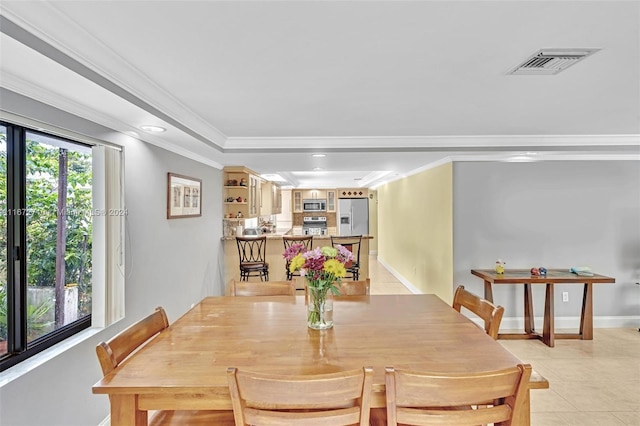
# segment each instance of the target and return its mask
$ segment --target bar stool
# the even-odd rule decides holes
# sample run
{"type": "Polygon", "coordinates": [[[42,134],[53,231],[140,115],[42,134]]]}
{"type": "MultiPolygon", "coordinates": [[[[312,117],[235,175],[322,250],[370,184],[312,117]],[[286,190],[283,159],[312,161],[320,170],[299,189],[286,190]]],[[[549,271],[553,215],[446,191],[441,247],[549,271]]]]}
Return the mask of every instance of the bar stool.
{"type": "Polygon", "coordinates": [[[266,236],[262,236],[246,237],[236,236],[236,240],[239,254],[240,281],[248,281],[250,276],[259,276],[261,281],[269,281],[269,266],[266,260],[266,236]]]}
{"type": "Polygon", "coordinates": [[[332,246],[341,245],[353,253],[354,258],[353,262],[345,264],[346,272],[352,275],[343,278],[346,278],[355,281],[359,281],[360,254],[360,250],[362,235],[357,235],[353,236],[330,236],[332,246]]]}
{"type": "MultiPolygon", "coordinates": [[[[296,244],[302,244],[304,247],[304,251],[308,251],[312,249],[313,237],[312,235],[304,236],[297,236],[283,235],[283,242],[285,251],[293,245],[296,244]]],[[[286,260],[286,264],[285,266],[286,270],[286,274],[287,280],[292,280],[293,275],[300,276],[300,272],[298,271],[291,273],[289,270],[290,262],[286,260]]]]}

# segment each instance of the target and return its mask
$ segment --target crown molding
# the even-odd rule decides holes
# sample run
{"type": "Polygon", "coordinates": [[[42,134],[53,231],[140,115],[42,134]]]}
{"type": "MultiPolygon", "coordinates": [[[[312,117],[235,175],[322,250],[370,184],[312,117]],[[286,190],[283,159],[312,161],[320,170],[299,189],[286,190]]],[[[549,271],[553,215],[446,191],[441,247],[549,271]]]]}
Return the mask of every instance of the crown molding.
{"type": "Polygon", "coordinates": [[[203,119],[197,114],[132,65],[79,24],[49,2],[38,2],[36,6],[47,10],[37,14],[38,22],[27,21],[20,16],[20,7],[28,7],[29,2],[14,2],[8,7],[3,4],[3,24],[0,30],[7,35],[26,45],[39,53],[107,90],[189,134],[204,143],[220,150],[226,139],[226,135],[203,119]],[[92,52],[92,59],[80,52],[92,52]],[[75,50],[67,46],[80,46],[75,50]]]}
{"type": "Polygon", "coordinates": [[[498,148],[502,150],[509,148],[516,150],[535,149],[554,147],[589,147],[640,146],[640,134],[636,135],[514,135],[440,136],[354,137],[302,137],[288,138],[228,137],[224,147],[225,152],[239,152],[255,150],[266,151],[282,150],[304,152],[317,152],[318,150],[343,151],[350,149],[367,149],[371,151],[383,151],[387,150],[400,151],[404,149],[408,151],[419,149],[426,150],[449,150],[453,148],[475,149],[482,148],[498,148]]]}
{"type": "MultiPolygon", "coordinates": [[[[133,137],[132,134],[139,134],[140,130],[110,116],[99,112],[85,105],[80,104],[51,91],[26,81],[11,73],[4,72],[2,78],[2,87],[33,100],[113,130],[122,134],[127,137],[133,137]]],[[[144,137],[134,137],[134,138],[217,169],[222,169],[223,165],[209,158],[194,152],[186,148],[150,134],[144,134],[144,137]]],[[[16,114],[3,108],[0,112],[0,116],[4,116],[8,121],[27,126],[37,126],[55,131],[78,133],[72,129],[65,129],[60,127],[60,123],[48,123],[16,114]]],[[[95,140],[100,140],[96,135],[82,135],[95,140]]],[[[122,143],[110,140],[101,142],[114,143],[122,147],[122,143]]]]}

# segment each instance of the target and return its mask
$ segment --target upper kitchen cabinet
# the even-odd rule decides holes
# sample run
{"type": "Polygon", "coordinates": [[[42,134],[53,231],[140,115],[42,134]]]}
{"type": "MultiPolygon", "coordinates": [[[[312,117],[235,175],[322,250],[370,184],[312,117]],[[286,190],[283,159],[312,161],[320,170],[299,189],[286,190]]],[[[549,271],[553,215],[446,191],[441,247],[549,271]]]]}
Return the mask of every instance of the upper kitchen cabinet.
{"type": "Polygon", "coordinates": [[[260,178],[256,175],[249,175],[249,213],[250,217],[256,217],[260,215],[262,202],[262,197],[261,188],[262,182],[260,178]]]}
{"type": "Polygon", "coordinates": [[[327,195],[326,190],[308,189],[306,190],[302,190],[302,199],[326,199],[327,195]]]}
{"type": "Polygon", "coordinates": [[[262,182],[261,189],[261,200],[260,215],[264,216],[278,214],[282,213],[282,198],[280,186],[272,182],[265,181],[267,182],[262,182]]]}
{"type": "Polygon", "coordinates": [[[302,191],[300,190],[292,190],[291,194],[292,212],[295,213],[301,213],[303,212],[302,191]]]}
{"type": "Polygon", "coordinates": [[[336,199],[336,190],[328,190],[326,191],[327,197],[327,204],[326,206],[327,212],[336,212],[337,208],[336,199]]]}
{"type": "Polygon", "coordinates": [[[272,214],[281,214],[283,209],[282,196],[282,190],[280,186],[276,184],[273,184],[274,190],[274,206],[272,214]]]}
{"type": "Polygon", "coordinates": [[[368,189],[364,188],[357,188],[353,189],[347,188],[338,189],[338,198],[367,198],[369,195],[368,189]]]}
{"type": "Polygon", "coordinates": [[[256,173],[246,167],[240,166],[228,166],[223,169],[224,180],[223,195],[223,213],[225,218],[249,218],[258,216],[260,209],[260,192],[261,190],[260,179],[256,173]]]}

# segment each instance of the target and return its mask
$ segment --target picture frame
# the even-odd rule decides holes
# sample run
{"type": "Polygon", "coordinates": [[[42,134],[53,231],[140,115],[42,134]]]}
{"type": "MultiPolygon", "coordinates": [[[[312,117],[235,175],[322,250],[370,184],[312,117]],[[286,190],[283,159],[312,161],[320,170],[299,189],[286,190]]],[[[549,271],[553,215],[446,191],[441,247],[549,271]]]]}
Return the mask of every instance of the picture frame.
{"type": "Polygon", "coordinates": [[[198,217],[202,215],[202,180],[195,178],[169,172],[167,175],[167,219],[181,218],[198,217]]]}

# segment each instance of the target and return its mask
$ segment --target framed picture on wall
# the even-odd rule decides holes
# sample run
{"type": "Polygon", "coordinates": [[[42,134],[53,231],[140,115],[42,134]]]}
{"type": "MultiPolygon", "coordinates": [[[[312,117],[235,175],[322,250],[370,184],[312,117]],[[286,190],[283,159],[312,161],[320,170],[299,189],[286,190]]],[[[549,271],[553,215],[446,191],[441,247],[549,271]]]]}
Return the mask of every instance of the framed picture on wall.
{"type": "Polygon", "coordinates": [[[169,172],[167,184],[167,219],[180,218],[197,217],[202,215],[201,207],[202,203],[201,197],[202,195],[202,180],[169,172]]]}

